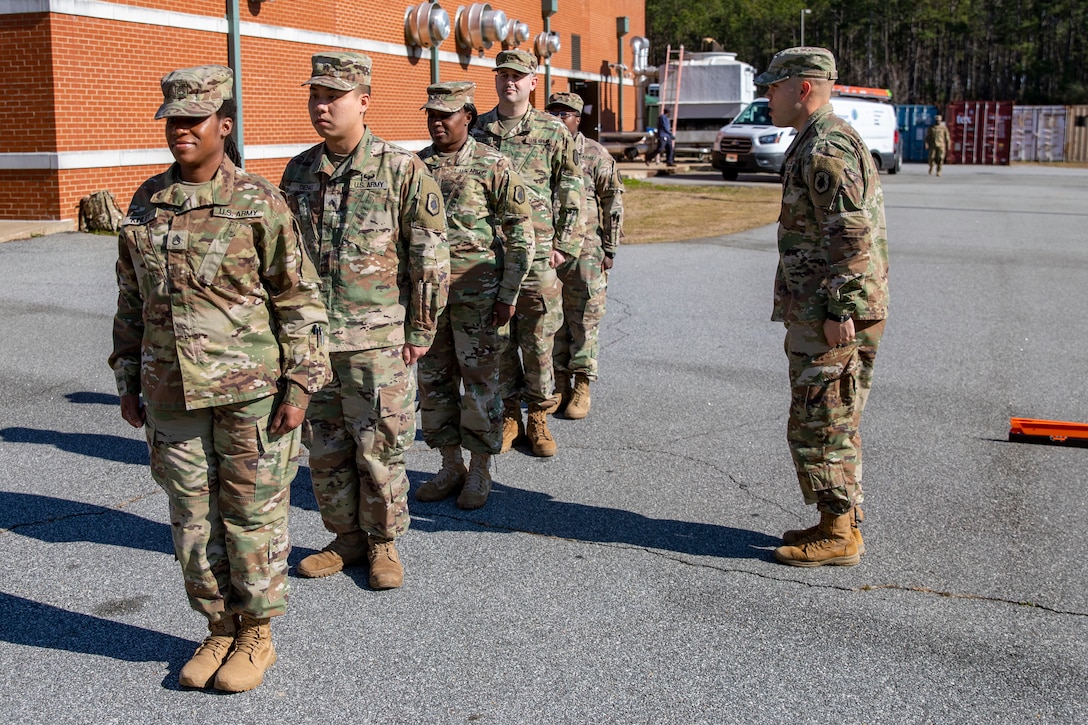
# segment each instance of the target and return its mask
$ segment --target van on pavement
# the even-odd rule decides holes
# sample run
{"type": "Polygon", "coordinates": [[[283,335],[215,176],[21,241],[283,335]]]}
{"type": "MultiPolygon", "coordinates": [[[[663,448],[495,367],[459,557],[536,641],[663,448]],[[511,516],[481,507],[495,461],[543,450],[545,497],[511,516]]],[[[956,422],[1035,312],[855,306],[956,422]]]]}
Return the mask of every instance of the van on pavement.
{"type": "MultiPolygon", "coordinates": [[[[776,127],[772,124],[766,98],[760,98],[753,101],[731,122],[719,130],[712,149],[711,160],[713,167],[721,171],[724,180],[735,181],[740,173],[767,173],[782,174],[785,155],[797,132],[791,128],[776,127]]],[[[891,104],[873,97],[872,89],[857,89],[838,86],[830,101],[834,112],[853,126],[869,149],[877,168],[891,174],[899,173],[902,165],[902,152],[895,109],[891,104]]]]}

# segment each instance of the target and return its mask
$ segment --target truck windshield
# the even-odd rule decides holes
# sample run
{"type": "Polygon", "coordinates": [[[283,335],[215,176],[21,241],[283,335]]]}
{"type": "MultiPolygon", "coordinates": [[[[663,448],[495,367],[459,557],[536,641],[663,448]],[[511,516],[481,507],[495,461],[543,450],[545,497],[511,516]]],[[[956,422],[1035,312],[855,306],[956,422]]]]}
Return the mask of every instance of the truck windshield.
{"type": "Polygon", "coordinates": [[[767,103],[752,103],[743,110],[732,122],[735,125],[772,125],[767,103]]]}

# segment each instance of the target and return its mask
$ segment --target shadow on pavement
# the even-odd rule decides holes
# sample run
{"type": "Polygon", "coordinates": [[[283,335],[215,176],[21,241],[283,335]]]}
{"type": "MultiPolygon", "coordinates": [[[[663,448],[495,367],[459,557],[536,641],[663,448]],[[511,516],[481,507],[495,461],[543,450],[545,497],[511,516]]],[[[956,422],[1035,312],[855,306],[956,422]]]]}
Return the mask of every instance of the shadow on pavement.
{"type": "Polygon", "coordinates": [[[8,529],[20,535],[51,543],[89,542],[131,548],[172,555],[173,547],[170,526],[117,509],[42,495],[0,491],[0,529],[8,529]]]}
{"type": "Polygon", "coordinates": [[[544,493],[523,490],[495,483],[486,507],[469,513],[456,508],[455,497],[439,503],[420,503],[414,499],[414,490],[427,475],[414,474],[410,506],[413,512],[412,529],[418,531],[483,530],[498,534],[521,532],[573,540],[620,544],[698,556],[726,558],[751,558],[771,560],[771,548],[781,544],[780,539],[755,531],[704,523],[652,518],[625,510],[559,501],[544,493]]]}
{"type": "Polygon", "coordinates": [[[70,433],[21,427],[0,428],[0,441],[11,443],[25,443],[51,446],[66,452],[122,463],[147,465],[149,461],[146,442],[112,435],[88,433],[70,433]]]}
{"type": "Polygon", "coordinates": [[[130,662],[154,662],[168,660],[171,674],[163,686],[168,686],[171,679],[176,687],[177,678],[176,673],[191,655],[197,643],[189,640],[110,620],[67,610],[0,592],[0,639],[11,643],[33,647],[42,647],[84,654],[97,655],[130,662]]]}
{"type": "Polygon", "coordinates": [[[120,405],[120,398],[115,394],[109,394],[85,391],[65,394],[65,398],[70,402],[76,404],[99,404],[117,407],[120,405]]]}

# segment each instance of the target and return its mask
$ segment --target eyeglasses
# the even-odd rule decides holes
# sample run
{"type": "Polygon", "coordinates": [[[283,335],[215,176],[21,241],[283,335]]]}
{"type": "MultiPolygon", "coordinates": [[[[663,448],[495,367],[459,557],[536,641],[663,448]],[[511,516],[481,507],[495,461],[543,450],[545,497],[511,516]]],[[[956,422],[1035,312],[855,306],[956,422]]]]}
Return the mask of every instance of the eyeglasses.
{"type": "Polygon", "coordinates": [[[564,119],[570,117],[576,117],[580,115],[577,111],[549,111],[549,114],[554,116],[560,119],[564,119]]]}

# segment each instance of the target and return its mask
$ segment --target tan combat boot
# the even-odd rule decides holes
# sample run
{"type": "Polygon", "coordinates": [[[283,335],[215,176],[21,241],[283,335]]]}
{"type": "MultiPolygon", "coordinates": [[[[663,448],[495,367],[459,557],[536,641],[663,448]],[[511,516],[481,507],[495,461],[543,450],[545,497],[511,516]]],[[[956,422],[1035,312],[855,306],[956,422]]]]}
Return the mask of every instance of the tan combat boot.
{"type": "Polygon", "coordinates": [[[262,684],[264,673],[276,662],[276,653],[272,643],[269,618],[257,619],[243,614],[240,620],[240,625],[234,641],[234,648],[224,664],[219,669],[213,682],[216,689],[228,692],[241,692],[253,689],[262,684]]]}
{"type": "Polygon", "coordinates": [[[584,419],[590,411],[591,404],[590,389],[590,381],[586,375],[579,373],[574,375],[574,385],[570,396],[570,400],[565,411],[565,417],[569,419],[584,419]]]}
{"type": "Polygon", "coordinates": [[[555,456],[557,450],[557,446],[548,428],[547,419],[547,405],[531,404],[528,411],[528,420],[526,428],[526,433],[532,448],[534,455],[545,457],[555,456]]]}
{"type": "Polygon", "coordinates": [[[369,584],[373,590],[381,590],[401,587],[403,582],[403,570],[395,544],[395,540],[370,536],[367,553],[370,564],[369,584]]]}
{"type": "Polygon", "coordinates": [[[512,403],[504,402],[503,423],[503,434],[502,445],[500,453],[505,453],[511,450],[515,442],[525,434],[525,429],[521,414],[520,404],[516,402],[512,403]]]}
{"type": "Polygon", "coordinates": [[[853,566],[860,562],[857,544],[852,528],[853,516],[850,512],[840,515],[829,512],[821,512],[821,519],[817,537],[794,546],[784,546],[776,548],[774,555],[777,560],[788,565],[804,567],[815,567],[825,565],[853,566]]]}
{"type": "Polygon", "coordinates": [[[361,530],[344,534],[337,534],[335,539],[318,553],[306,557],[298,564],[297,571],[302,577],[312,578],[324,577],[339,572],[345,567],[358,566],[366,560],[367,541],[367,534],[361,530]]]}
{"type": "Polygon", "coordinates": [[[442,457],[442,466],[436,475],[421,485],[416,493],[416,500],[424,502],[440,501],[459,491],[465,483],[467,470],[464,464],[460,446],[442,446],[440,449],[442,457]]]}
{"type": "Polygon", "coordinates": [[[562,414],[569,402],[570,398],[570,377],[567,373],[560,371],[555,371],[555,392],[548,402],[550,403],[549,414],[556,415],[562,414]]]}
{"type": "Polygon", "coordinates": [[[208,627],[210,634],[195,652],[193,656],[182,668],[179,674],[179,683],[182,687],[197,688],[205,688],[211,685],[216,673],[225,661],[234,642],[237,629],[235,618],[231,614],[216,622],[209,622],[208,627]]]}
{"type": "Polygon", "coordinates": [[[485,505],[490,492],[492,481],[489,471],[489,463],[491,456],[487,454],[472,452],[467,480],[457,500],[458,507],[465,510],[471,510],[478,509],[485,505]]]}
{"type": "MultiPolygon", "coordinates": [[[[819,524],[806,529],[798,530],[787,530],[781,537],[784,545],[796,546],[813,540],[821,536],[819,524]]],[[[853,516],[852,525],[852,530],[857,544],[859,556],[864,555],[865,551],[864,541],[858,524],[865,519],[860,505],[855,505],[851,512],[853,516]]]]}

